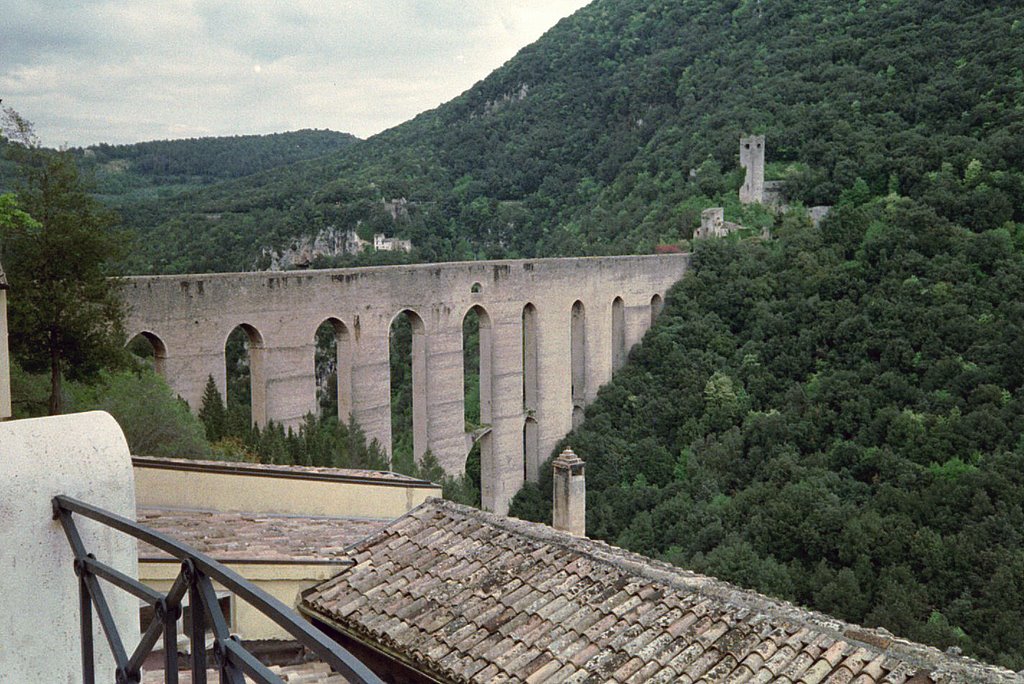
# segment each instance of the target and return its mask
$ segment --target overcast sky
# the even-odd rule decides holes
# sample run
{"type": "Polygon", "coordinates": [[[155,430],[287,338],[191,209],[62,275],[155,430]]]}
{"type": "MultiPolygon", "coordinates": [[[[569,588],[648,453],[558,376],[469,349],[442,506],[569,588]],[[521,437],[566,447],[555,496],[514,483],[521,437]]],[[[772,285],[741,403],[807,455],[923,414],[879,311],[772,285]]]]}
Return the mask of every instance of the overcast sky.
{"type": "Polygon", "coordinates": [[[99,142],[122,143],[156,139],[274,132],[307,128],[328,128],[367,137],[459,95],[589,0],[0,0],[0,99],[33,122],[45,146],[82,146],[99,142]]]}

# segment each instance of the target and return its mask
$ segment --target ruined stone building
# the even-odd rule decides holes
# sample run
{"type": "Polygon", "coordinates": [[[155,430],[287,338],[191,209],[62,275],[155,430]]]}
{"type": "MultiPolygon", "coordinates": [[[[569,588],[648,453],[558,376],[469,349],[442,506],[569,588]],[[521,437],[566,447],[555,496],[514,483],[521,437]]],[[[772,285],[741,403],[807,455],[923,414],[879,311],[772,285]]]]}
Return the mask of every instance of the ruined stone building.
{"type": "MultiPolygon", "coordinates": [[[[785,181],[768,181],[764,180],[765,170],[765,136],[750,136],[740,138],[740,166],[746,170],[744,182],[739,191],[740,202],[744,204],[758,203],[783,211],[788,211],[785,181]]],[[[807,208],[807,214],[816,228],[829,213],[832,206],[820,205],[807,208]]],[[[702,221],[702,237],[708,237],[702,221]]]]}
{"type": "Polygon", "coordinates": [[[413,247],[411,240],[406,240],[393,237],[387,237],[382,232],[374,235],[373,245],[375,250],[380,251],[394,251],[411,252],[413,247]]]}
{"type": "Polygon", "coordinates": [[[701,216],[701,225],[694,233],[694,238],[698,239],[711,238],[722,238],[743,228],[741,225],[731,222],[724,221],[724,209],[720,207],[705,209],[701,216]]]}

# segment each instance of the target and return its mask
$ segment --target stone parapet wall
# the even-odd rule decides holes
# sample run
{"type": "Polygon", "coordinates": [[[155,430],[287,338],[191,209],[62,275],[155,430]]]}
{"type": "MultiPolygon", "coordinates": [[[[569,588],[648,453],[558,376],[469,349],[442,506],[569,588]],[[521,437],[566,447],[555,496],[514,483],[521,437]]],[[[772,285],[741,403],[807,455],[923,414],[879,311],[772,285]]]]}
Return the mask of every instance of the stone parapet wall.
{"type": "Polygon", "coordinates": [[[399,475],[374,477],[358,475],[363,471],[351,471],[281,466],[261,468],[256,465],[168,459],[136,458],[133,466],[139,507],[196,509],[207,511],[241,512],[317,516],[337,516],[392,519],[403,515],[432,496],[441,496],[441,486],[399,475]]]}

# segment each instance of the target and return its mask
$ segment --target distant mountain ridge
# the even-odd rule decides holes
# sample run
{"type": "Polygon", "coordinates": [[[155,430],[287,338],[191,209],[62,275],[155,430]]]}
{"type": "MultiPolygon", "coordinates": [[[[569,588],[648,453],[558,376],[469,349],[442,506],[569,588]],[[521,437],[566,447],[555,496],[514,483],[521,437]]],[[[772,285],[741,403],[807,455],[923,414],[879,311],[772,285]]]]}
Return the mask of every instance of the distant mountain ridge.
{"type": "MultiPolygon", "coordinates": [[[[261,135],[245,135],[150,141],[122,145],[99,144],[69,149],[99,197],[115,206],[157,198],[165,199],[177,193],[223,181],[243,177],[282,166],[338,152],[359,141],[354,135],[327,130],[307,130],[261,135]]],[[[18,173],[16,165],[7,159],[0,163],[0,189],[16,188],[18,173]]]]}
{"type": "Polygon", "coordinates": [[[158,271],[251,269],[262,247],[278,245],[329,226],[411,237],[421,260],[650,251],[658,243],[687,241],[705,206],[725,204],[728,215],[755,222],[771,219],[742,212],[732,195],[738,184],[737,141],[742,132],[767,134],[769,177],[786,181],[790,199],[810,204],[831,204],[844,192],[897,193],[927,202],[947,218],[980,229],[1024,218],[1024,49],[1024,6],[1021,2],[760,0],[594,0],[460,96],[401,125],[333,154],[211,185],[166,202],[151,200],[124,207],[126,218],[148,245],[137,268],[158,271]],[[403,197],[418,199],[418,210],[396,222],[382,207],[384,201],[403,197]]]}
{"type": "Polygon", "coordinates": [[[327,130],[304,129],[298,131],[260,135],[244,135],[152,141],[120,145],[99,144],[71,150],[86,167],[94,167],[108,174],[114,174],[125,165],[137,175],[156,180],[200,179],[207,182],[237,178],[303,160],[319,157],[342,150],[359,140],[354,135],[327,130]]]}

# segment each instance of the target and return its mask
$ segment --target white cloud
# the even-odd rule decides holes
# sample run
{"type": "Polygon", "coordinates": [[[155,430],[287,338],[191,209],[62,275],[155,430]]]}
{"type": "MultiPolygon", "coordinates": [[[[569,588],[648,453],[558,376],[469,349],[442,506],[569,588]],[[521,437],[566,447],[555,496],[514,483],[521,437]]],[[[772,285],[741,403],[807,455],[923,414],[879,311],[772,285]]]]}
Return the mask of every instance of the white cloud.
{"type": "Polygon", "coordinates": [[[65,0],[0,0],[0,98],[34,122],[46,145],[121,142],[188,136],[258,133],[316,127],[347,131],[364,137],[408,119],[463,92],[587,0],[337,0],[331,4],[316,0],[166,0],[158,1],[98,0],[70,3],[65,0]]]}

